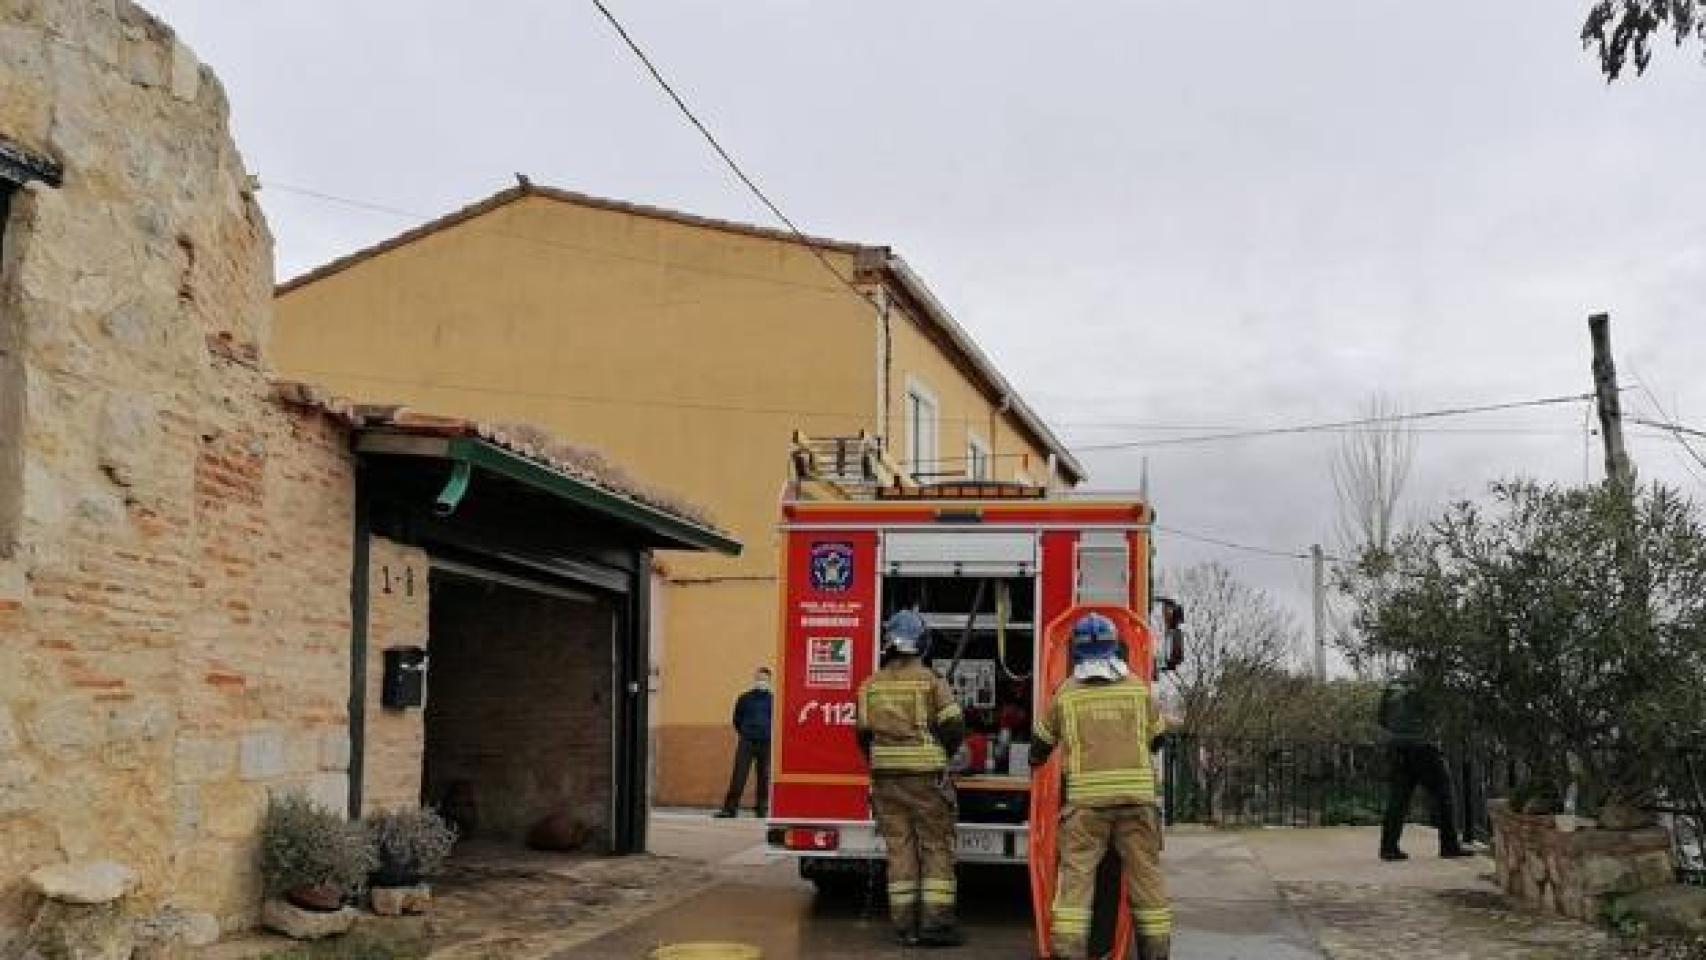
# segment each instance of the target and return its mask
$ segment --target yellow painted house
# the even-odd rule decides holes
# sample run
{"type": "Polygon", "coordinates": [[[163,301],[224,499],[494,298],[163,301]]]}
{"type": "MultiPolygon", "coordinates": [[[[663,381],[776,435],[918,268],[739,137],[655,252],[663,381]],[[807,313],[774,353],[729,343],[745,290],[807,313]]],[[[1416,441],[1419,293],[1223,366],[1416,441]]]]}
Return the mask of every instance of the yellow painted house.
{"type": "Polygon", "coordinates": [[[889,457],[923,479],[967,477],[1072,485],[1084,479],[1081,467],[901,259],[884,247],[817,239],[533,185],[521,185],[280,285],[271,357],[282,376],[319,384],[351,399],[378,399],[480,420],[529,422],[600,450],[635,473],[705,505],[747,547],[741,557],[665,556],[654,594],[655,800],[666,805],[720,801],[733,748],[729,708],[756,666],[773,661],[776,641],[777,500],[788,477],[793,434],[879,437],[889,457]]]}

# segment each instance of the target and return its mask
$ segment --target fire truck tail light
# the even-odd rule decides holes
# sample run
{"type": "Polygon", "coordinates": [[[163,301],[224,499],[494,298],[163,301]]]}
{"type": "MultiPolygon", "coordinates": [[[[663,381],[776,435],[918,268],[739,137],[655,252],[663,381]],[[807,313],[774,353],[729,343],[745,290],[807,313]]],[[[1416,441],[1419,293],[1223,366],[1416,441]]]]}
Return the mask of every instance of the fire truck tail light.
{"type": "Polygon", "coordinates": [[[834,829],[808,828],[787,828],[783,834],[783,846],[789,850],[804,850],[827,851],[839,849],[839,831],[834,829]]]}

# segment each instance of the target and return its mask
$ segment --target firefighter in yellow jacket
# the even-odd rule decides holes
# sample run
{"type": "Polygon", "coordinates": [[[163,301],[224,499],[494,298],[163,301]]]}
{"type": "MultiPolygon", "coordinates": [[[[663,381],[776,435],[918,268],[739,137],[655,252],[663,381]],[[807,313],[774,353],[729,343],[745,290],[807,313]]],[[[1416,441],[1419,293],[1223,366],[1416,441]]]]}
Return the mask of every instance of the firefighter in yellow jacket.
{"type": "Polygon", "coordinates": [[[928,630],[920,614],[906,609],[893,615],[885,625],[886,663],[858,689],[856,735],[871,774],[871,799],[878,828],[887,848],[889,906],[898,937],[904,945],[951,946],[963,942],[955,921],[956,889],[954,855],[956,809],[946,763],[964,738],[964,716],[947,685],[922,662],[928,630]]]}
{"type": "Polygon", "coordinates": [[[1042,765],[1056,749],[1060,751],[1065,796],[1060,812],[1058,878],[1052,912],[1051,940],[1054,957],[1081,960],[1087,955],[1097,871],[1106,850],[1112,846],[1122,862],[1141,960],[1167,960],[1170,950],[1172,920],[1160,864],[1161,828],[1151,754],[1163,729],[1162,715],[1146,683],[1133,676],[1120,654],[1118,633],[1110,618],[1090,613],[1075,623],[1071,639],[1072,677],[1063,684],[1033,731],[1032,764],[1042,765]]]}

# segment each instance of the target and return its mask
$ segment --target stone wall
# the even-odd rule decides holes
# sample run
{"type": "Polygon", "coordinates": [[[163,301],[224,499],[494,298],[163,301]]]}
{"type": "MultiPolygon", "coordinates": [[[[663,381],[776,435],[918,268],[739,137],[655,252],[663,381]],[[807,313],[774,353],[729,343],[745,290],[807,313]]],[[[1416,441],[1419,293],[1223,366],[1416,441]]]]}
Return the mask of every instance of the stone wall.
{"type": "Polygon", "coordinates": [[[33,867],[66,860],[113,858],[141,874],[138,910],[170,905],[216,916],[228,927],[248,923],[259,901],[253,830],[271,790],[301,789],[329,799],[345,792],[352,468],[343,431],[315,416],[290,414],[269,403],[260,347],[267,340],[272,286],[270,237],[229,132],[221,85],[166,27],[126,0],[0,0],[0,137],[63,164],[63,186],[31,185],[13,196],[0,273],[0,342],[11,351],[2,404],[21,427],[10,435],[12,482],[0,484],[17,519],[17,546],[0,563],[0,941],[28,911],[20,880],[33,867]]]}
{"type": "Polygon", "coordinates": [[[434,583],[432,667],[427,720],[427,796],[441,801],[459,780],[471,786],[478,819],[476,838],[518,842],[536,822],[551,812],[566,811],[607,842],[612,792],[611,683],[614,623],[608,602],[578,602],[457,579],[434,583]]]}
{"type": "Polygon", "coordinates": [[[427,646],[429,621],[430,567],[425,551],[375,536],[370,553],[369,617],[363,799],[363,812],[417,807],[420,803],[424,740],[424,712],[421,708],[391,709],[382,706],[383,656],[386,647],[427,646]]]}
{"type": "Polygon", "coordinates": [[[1620,830],[1599,829],[1591,825],[1572,830],[1559,830],[1558,817],[1514,814],[1500,801],[1494,801],[1490,809],[1493,824],[1496,880],[1509,895],[1537,909],[1590,922],[1600,921],[1608,899],[1672,883],[1675,878],[1669,834],[1661,827],[1620,830]]]}

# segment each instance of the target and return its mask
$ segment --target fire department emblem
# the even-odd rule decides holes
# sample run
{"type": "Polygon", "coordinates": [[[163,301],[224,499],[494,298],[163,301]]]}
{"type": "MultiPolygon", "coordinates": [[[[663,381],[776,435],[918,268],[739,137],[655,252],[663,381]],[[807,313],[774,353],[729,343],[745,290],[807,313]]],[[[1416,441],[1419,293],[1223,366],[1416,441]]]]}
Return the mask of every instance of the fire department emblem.
{"type": "Polygon", "coordinates": [[[810,571],[812,586],[817,590],[827,592],[846,592],[853,584],[853,549],[851,544],[840,542],[823,542],[812,545],[810,571]]]}

